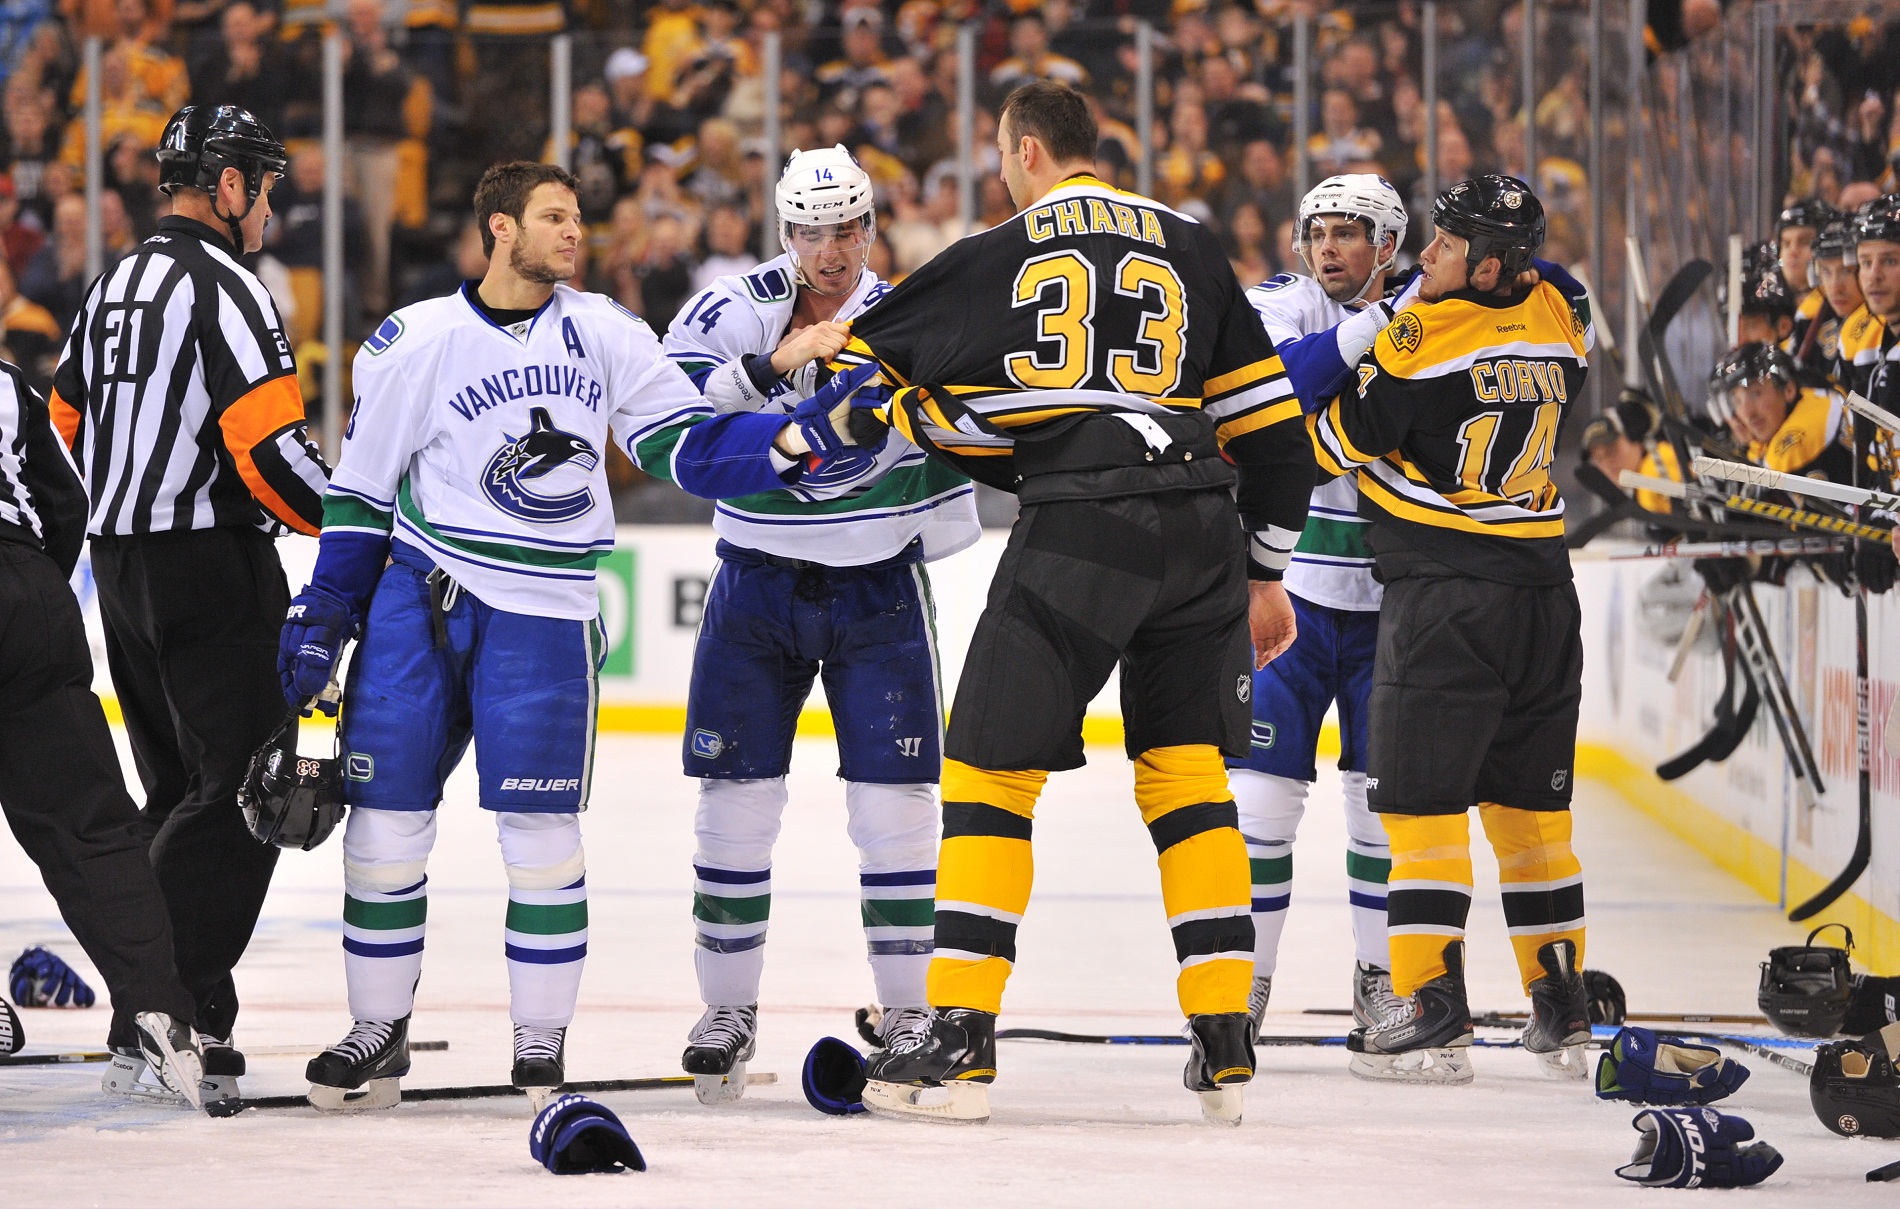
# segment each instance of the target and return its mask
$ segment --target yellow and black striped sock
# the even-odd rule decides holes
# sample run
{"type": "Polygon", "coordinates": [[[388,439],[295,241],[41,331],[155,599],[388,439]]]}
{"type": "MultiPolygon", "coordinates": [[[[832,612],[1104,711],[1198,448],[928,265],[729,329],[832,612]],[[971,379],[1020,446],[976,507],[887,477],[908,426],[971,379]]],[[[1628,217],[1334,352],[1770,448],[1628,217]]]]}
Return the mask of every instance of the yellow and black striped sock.
{"type": "Polygon", "coordinates": [[[1449,942],[1464,936],[1472,894],[1473,873],[1470,855],[1468,815],[1414,815],[1386,813],[1380,815],[1390,842],[1391,867],[1387,890],[1387,917],[1394,993],[1408,997],[1424,984],[1447,972],[1442,952],[1449,942]]]}
{"type": "Polygon", "coordinates": [[[1031,837],[1034,806],[1048,774],[1044,771],[990,771],[946,758],[942,776],[943,834],[938,864],[934,954],[927,974],[927,996],[933,1008],[961,1007],[996,1013],[1015,958],[1016,931],[1029,899],[1033,877],[1031,837]]]}
{"type": "Polygon", "coordinates": [[[1152,748],[1135,760],[1135,798],[1157,850],[1164,904],[1180,967],[1176,986],[1184,1015],[1245,1012],[1253,971],[1253,932],[1249,863],[1222,757],[1215,746],[1202,744],[1152,748]]]}
{"type": "Polygon", "coordinates": [[[1541,946],[1566,938],[1575,942],[1579,969],[1584,955],[1585,917],[1581,865],[1572,848],[1572,821],[1569,811],[1528,811],[1492,803],[1481,803],[1479,809],[1484,830],[1497,856],[1505,920],[1526,990],[1545,973],[1536,956],[1541,946]]]}

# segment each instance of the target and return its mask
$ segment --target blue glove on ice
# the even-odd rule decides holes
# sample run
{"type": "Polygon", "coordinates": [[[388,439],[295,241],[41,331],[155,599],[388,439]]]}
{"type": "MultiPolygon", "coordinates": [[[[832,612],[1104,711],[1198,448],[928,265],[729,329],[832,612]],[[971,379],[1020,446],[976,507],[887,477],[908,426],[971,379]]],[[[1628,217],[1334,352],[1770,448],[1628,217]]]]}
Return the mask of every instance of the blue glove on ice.
{"type": "Polygon", "coordinates": [[[801,1085],[808,1102],[827,1115],[848,1115],[866,1112],[862,1097],[866,1082],[866,1062],[864,1056],[854,1047],[836,1038],[824,1037],[817,1042],[807,1056],[802,1072],[801,1085]]]}
{"type": "MultiPolygon", "coordinates": [[[[324,589],[311,586],[293,600],[280,635],[278,667],[285,697],[292,708],[303,713],[311,700],[318,697],[328,685],[345,642],[356,634],[357,624],[347,603],[324,589]]],[[[338,710],[335,701],[317,700],[317,708],[333,717],[338,710]]]]}
{"type": "Polygon", "coordinates": [[[566,1094],[553,1099],[535,1119],[529,1135],[530,1155],[554,1174],[615,1173],[625,1170],[646,1171],[646,1161],[617,1116],[606,1107],[580,1094],[566,1094]]]}
{"type": "Polygon", "coordinates": [[[1656,1105],[1702,1105],[1726,1097],[1750,1077],[1747,1068],[1709,1047],[1694,1045],[1679,1037],[1662,1036],[1646,1028],[1623,1027],[1599,1061],[1596,1077],[1596,1093],[1600,1098],[1656,1105]]]}
{"type": "Polygon", "coordinates": [[[15,1002],[26,1007],[91,1008],[96,1000],[95,993],[65,961],[42,947],[27,948],[13,963],[9,975],[9,993],[15,1002]]]}
{"type": "Polygon", "coordinates": [[[1631,1162],[1615,1171],[1619,1177],[1649,1187],[1746,1187],[1761,1183],[1783,1163],[1783,1156],[1764,1141],[1742,1146],[1755,1136],[1753,1127],[1743,1119],[1702,1107],[1645,1110],[1631,1122],[1642,1136],[1631,1162]]]}

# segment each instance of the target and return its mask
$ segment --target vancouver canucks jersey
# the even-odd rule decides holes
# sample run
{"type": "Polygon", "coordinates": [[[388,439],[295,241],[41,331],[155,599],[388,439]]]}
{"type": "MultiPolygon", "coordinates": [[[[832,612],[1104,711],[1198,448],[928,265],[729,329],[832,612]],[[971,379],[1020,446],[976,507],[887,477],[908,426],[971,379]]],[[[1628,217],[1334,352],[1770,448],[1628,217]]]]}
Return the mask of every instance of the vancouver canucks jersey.
{"type": "MultiPolygon", "coordinates": [[[[876,361],[897,390],[890,413],[897,430],[972,477],[1017,494],[1026,502],[1231,486],[1238,465],[1240,511],[1251,530],[1281,533],[1289,550],[1305,520],[1313,468],[1300,428],[1300,410],[1281,364],[1212,232],[1188,216],[1084,174],[1063,181],[1008,222],[955,243],[910,276],[856,323],[840,363],[876,361]]],[[[1269,578],[1280,579],[1281,566],[1266,566],[1269,578]]]]}
{"type": "MultiPolygon", "coordinates": [[[[1359,515],[1356,475],[1343,475],[1320,484],[1312,492],[1307,519],[1284,579],[1287,590],[1305,600],[1331,608],[1358,611],[1377,611],[1384,589],[1373,576],[1373,554],[1366,541],[1367,521],[1359,515]]],[[[1282,351],[1299,339],[1334,328],[1359,313],[1333,300],[1314,278],[1284,272],[1249,290],[1247,296],[1277,349],[1282,351]]]]}
{"type": "Polygon", "coordinates": [[[1361,511],[1372,523],[1369,536],[1383,578],[1452,573],[1532,587],[1568,582],[1572,575],[1564,540],[1564,504],[1550,473],[1556,440],[1570,401],[1579,398],[1594,337],[1587,296],[1572,301],[1546,280],[1508,297],[1460,289],[1435,302],[1417,302],[1385,328],[1359,366],[1356,389],[1343,392],[1309,421],[1320,471],[1338,476],[1360,466],[1361,511]]]}
{"type": "MultiPolygon", "coordinates": [[[[843,567],[888,559],[921,538],[925,560],[941,558],[969,546],[980,537],[972,487],[963,474],[927,458],[916,445],[895,434],[869,462],[843,461],[836,473],[807,474],[794,486],[716,502],[714,530],[729,542],[777,555],[843,567]]],[[[665,336],[664,350],[702,390],[712,369],[748,355],[769,355],[789,331],[797,295],[789,256],[781,255],[748,274],[722,276],[687,302],[665,336]]],[[[892,288],[867,269],[835,316],[846,323],[876,303],[892,288]]],[[[759,409],[791,413],[803,395],[788,382],[778,383],[759,409]]],[[[662,465],[662,446],[677,439],[684,424],[652,431],[644,438],[646,459],[662,465]]]]}
{"type": "Polygon", "coordinates": [[[704,414],[709,410],[684,374],[666,357],[646,323],[606,297],[561,286],[533,318],[502,328],[477,309],[464,290],[392,313],[363,345],[353,364],[356,405],[324,504],[324,531],[379,533],[420,549],[479,600],[507,612],[585,620],[599,615],[595,567],[614,545],[613,517],[604,466],[610,426],[623,440],[635,429],[636,401],[641,414],[704,414]]]}

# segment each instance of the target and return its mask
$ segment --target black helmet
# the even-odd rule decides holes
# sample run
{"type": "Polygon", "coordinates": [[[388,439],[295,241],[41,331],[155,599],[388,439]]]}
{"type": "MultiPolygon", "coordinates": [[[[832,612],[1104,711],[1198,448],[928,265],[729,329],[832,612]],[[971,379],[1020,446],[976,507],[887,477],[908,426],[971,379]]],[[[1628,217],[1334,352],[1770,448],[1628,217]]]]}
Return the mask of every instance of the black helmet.
{"type": "Polygon", "coordinates": [[[340,759],[303,756],[297,753],[297,717],[293,712],[252,757],[237,795],[249,832],[262,843],[306,851],[317,847],[330,835],[345,814],[340,759]]]}
{"type": "MultiPolygon", "coordinates": [[[[1782,273],[1777,245],[1771,241],[1745,247],[1743,255],[1741,313],[1746,314],[1764,314],[1774,317],[1794,317],[1797,310],[1797,301],[1782,273]]],[[[1728,306],[1727,288],[1725,283],[1718,291],[1723,308],[1728,306]]]]}
{"type": "Polygon", "coordinates": [[[1489,255],[1500,259],[1500,282],[1509,282],[1531,267],[1533,254],[1544,242],[1546,230],[1545,211],[1528,184],[1516,177],[1488,174],[1459,183],[1439,196],[1433,205],[1433,225],[1468,240],[1467,265],[1472,272],[1489,255]]]}
{"type": "Polygon", "coordinates": [[[244,176],[247,197],[254,200],[262,189],[265,173],[281,175],[289,162],[286,149],[265,124],[244,108],[228,105],[187,105],[174,114],[166,125],[156,155],[161,166],[159,188],[168,195],[180,185],[215,195],[224,168],[235,168],[244,176]]]}
{"type": "Polygon", "coordinates": [[[1843,216],[1831,220],[1817,231],[1812,247],[1813,260],[1817,262],[1828,260],[1844,261],[1852,258],[1857,241],[1853,221],[1843,216]]]}
{"type": "Polygon", "coordinates": [[[1822,1038],[1834,1037],[1844,1020],[1852,994],[1851,970],[1847,955],[1853,944],[1851,931],[1843,924],[1825,924],[1810,933],[1806,945],[1777,947],[1762,964],[1757,1005],[1775,1026],[1789,1035],[1822,1038]],[[1812,943],[1819,933],[1836,925],[1844,930],[1847,948],[1816,946],[1812,943]]]}
{"type": "Polygon", "coordinates": [[[1771,344],[1756,341],[1741,344],[1718,360],[1711,375],[1710,384],[1712,392],[1723,394],[1753,383],[1772,380],[1785,385],[1796,385],[1797,379],[1796,368],[1790,355],[1779,347],[1771,344]]]}
{"type": "Polygon", "coordinates": [[[1890,1026],[1859,1041],[1842,1041],[1818,1046],[1810,1076],[1810,1101],[1823,1126],[1841,1136],[1900,1137],[1900,1077],[1895,1074],[1894,1047],[1900,1044],[1900,1027],[1890,1026]]]}
{"type": "Polygon", "coordinates": [[[1827,224],[1842,217],[1841,212],[1819,198],[1806,198],[1794,202],[1781,211],[1776,227],[1777,234],[1788,228],[1810,228],[1818,230],[1827,224]]]}
{"type": "Polygon", "coordinates": [[[1854,223],[1854,243],[1876,241],[1900,243],[1900,194],[1887,194],[1873,200],[1856,211],[1854,223]]]}

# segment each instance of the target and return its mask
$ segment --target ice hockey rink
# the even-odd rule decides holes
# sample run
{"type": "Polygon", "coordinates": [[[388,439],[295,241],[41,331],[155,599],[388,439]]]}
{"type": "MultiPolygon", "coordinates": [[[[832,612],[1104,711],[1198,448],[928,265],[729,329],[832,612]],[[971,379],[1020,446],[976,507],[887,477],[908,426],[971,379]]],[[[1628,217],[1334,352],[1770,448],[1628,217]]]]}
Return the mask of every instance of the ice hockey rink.
{"type": "MultiPolygon", "coordinates": [[[[647,1173],[556,1179],[528,1157],[529,1105],[522,1099],[416,1104],[340,1119],[305,1109],[250,1112],[229,1120],[100,1097],[98,1064],[0,1069],[0,1158],[7,1205],[909,1205],[1339,1205],[1346,1196],[1411,1206],[1648,1204],[1676,1195],[1623,1185],[1611,1173],[1633,1150],[1632,1107],[1596,1101],[1586,1083],[1552,1081],[1521,1050],[1477,1050],[1475,1084],[1461,1088],[1375,1086],[1349,1077],[1339,1048],[1263,1048],[1239,1130],[1207,1126],[1180,1080],[1186,1049],[1001,1042],[991,1123],[963,1127],[823,1116],[805,1104],[797,1080],[804,1052],[825,1033],[851,1038],[852,1012],[872,994],[858,923],[855,855],[845,838],[843,794],[828,741],[801,739],[774,877],[775,900],[755,1071],[780,1076],[731,1107],[701,1107],[686,1089],[603,1095],[646,1154],[647,1173]]],[[[675,1074],[685,1032],[697,1015],[689,912],[694,784],[679,775],[676,739],[603,735],[593,805],[585,816],[592,928],[579,1014],[568,1036],[569,1077],[584,1080],[675,1074]]],[[[1172,1032],[1180,1026],[1152,847],[1132,809],[1129,765],[1117,748],[1093,746],[1087,768],[1053,777],[1038,815],[1037,882],[1001,1024],[1089,1032],[1172,1032]]],[[[1589,964],[1615,973],[1636,1011],[1753,1013],[1756,964],[1770,947],[1801,939],[1773,907],[1600,784],[1583,781],[1577,803],[1577,842],[1589,882],[1589,964]]],[[[411,1037],[450,1044],[415,1056],[409,1087],[507,1081],[509,1035],[501,934],[506,889],[490,818],[477,808],[467,767],[453,782],[432,867],[429,945],[411,1037]]],[[[260,1047],[320,1048],[347,1029],[340,942],[340,843],[285,856],[238,981],[245,1005],[236,1042],[251,1052],[248,1095],[299,1093],[306,1056],[259,1056],[260,1047]]],[[[1350,950],[1336,775],[1324,768],[1296,848],[1295,894],[1267,1032],[1342,1033],[1343,1019],[1302,1012],[1347,1005],[1350,950]]],[[[1804,1078],[1749,1057],[1753,1078],[1720,1108],[1742,1115],[1787,1158],[1768,1184],[1737,1195],[1759,1206],[1893,1204],[1891,1186],[1864,1183],[1866,1170],[1900,1157],[1900,1143],[1842,1140],[1825,1131],[1809,1108],[1804,1078]]],[[[0,843],[0,953],[43,942],[101,986],[15,845],[0,843]]],[[[1481,853],[1470,937],[1473,1010],[1521,1005],[1491,873],[1481,853]]],[[[90,1011],[22,1010],[31,1051],[99,1049],[107,1021],[104,1005],[90,1011]]]]}

